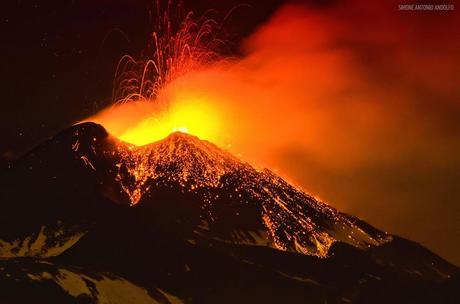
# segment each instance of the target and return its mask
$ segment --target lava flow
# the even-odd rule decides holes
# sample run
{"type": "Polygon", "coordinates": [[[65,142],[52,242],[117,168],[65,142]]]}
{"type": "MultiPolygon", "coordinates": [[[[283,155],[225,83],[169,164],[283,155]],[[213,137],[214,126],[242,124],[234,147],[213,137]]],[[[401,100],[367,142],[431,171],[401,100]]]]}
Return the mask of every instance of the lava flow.
{"type": "Polygon", "coordinates": [[[258,170],[215,145],[191,135],[179,132],[174,132],[164,139],[138,148],[107,135],[101,126],[90,123],[76,125],[72,141],[73,151],[87,170],[94,172],[100,179],[101,188],[105,196],[124,204],[127,197],[130,205],[133,209],[150,207],[161,214],[164,204],[175,211],[164,213],[162,217],[171,217],[179,222],[192,223],[186,230],[193,235],[193,243],[205,239],[218,239],[226,242],[267,246],[282,250],[323,257],[327,256],[331,245],[338,241],[363,249],[381,244],[391,239],[390,235],[369,226],[357,218],[344,214],[291,185],[269,170],[258,170]],[[177,213],[185,213],[185,218],[180,218],[177,213]],[[88,134],[97,134],[88,138],[88,134]],[[114,180],[118,186],[114,187],[114,180]]]}

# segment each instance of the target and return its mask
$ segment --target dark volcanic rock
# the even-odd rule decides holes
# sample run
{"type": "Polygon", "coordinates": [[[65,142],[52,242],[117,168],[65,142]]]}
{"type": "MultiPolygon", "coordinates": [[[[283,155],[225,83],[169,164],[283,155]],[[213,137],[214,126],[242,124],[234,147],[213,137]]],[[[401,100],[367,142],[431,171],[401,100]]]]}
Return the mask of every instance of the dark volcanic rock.
{"type": "Polygon", "coordinates": [[[31,301],[53,303],[245,303],[253,302],[282,303],[306,302],[317,303],[401,303],[406,302],[429,303],[458,303],[459,269],[416,243],[387,234],[352,216],[343,213],[292,186],[268,170],[257,170],[210,143],[189,135],[176,133],[161,141],[142,147],[133,147],[110,136],[100,125],[86,123],[71,127],[19,159],[7,164],[0,173],[0,303],[27,303],[31,301]]]}

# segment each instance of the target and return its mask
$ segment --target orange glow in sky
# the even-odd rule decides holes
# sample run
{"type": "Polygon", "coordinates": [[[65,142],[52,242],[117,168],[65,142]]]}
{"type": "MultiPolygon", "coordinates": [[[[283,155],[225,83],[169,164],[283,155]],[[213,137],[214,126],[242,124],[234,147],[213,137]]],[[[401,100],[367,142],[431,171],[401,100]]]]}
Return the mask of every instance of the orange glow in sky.
{"type": "Polygon", "coordinates": [[[213,142],[219,142],[219,132],[221,124],[220,113],[217,108],[208,98],[201,96],[186,95],[175,91],[174,96],[162,97],[155,101],[143,100],[117,105],[114,106],[89,119],[104,126],[111,134],[126,142],[139,146],[145,145],[162,139],[166,137],[171,133],[177,131],[193,134],[201,139],[207,140],[213,142]]]}
{"type": "Polygon", "coordinates": [[[209,103],[203,100],[185,100],[174,105],[165,113],[160,113],[160,115],[148,117],[142,120],[137,124],[120,134],[119,138],[127,142],[137,145],[144,145],[161,139],[166,137],[173,132],[178,131],[195,135],[202,139],[212,141],[216,141],[218,120],[216,118],[216,112],[209,103]]]}

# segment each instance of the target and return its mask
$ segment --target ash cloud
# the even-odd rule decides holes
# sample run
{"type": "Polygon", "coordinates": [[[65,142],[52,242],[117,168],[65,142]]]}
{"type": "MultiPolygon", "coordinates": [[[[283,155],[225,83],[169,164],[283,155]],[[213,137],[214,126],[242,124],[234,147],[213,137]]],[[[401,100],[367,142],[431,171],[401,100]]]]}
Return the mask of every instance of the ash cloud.
{"type": "Polygon", "coordinates": [[[460,219],[459,201],[460,165],[460,72],[460,21],[457,10],[446,12],[398,12],[398,1],[343,1],[320,6],[296,3],[284,6],[276,14],[245,41],[242,48],[243,56],[184,77],[171,84],[170,89],[190,91],[219,103],[226,118],[223,122],[221,145],[232,144],[231,150],[248,160],[273,168],[301,187],[342,210],[359,216],[383,229],[418,241],[455,263],[460,264],[458,223],[460,219]]]}

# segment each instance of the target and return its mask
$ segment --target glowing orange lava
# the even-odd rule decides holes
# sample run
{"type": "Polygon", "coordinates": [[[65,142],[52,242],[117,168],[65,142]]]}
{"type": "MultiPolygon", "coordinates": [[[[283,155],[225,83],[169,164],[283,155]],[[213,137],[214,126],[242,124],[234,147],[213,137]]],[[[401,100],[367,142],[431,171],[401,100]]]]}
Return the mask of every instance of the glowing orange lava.
{"type": "Polygon", "coordinates": [[[203,97],[180,96],[176,96],[175,100],[164,103],[157,101],[139,101],[128,104],[122,104],[106,110],[96,116],[88,119],[104,126],[111,134],[126,142],[139,146],[145,145],[162,139],[166,137],[171,133],[177,131],[193,134],[201,139],[207,140],[213,142],[219,142],[221,116],[217,108],[210,101],[203,97]]]}
{"type": "Polygon", "coordinates": [[[206,16],[194,19],[192,11],[182,16],[178,5],[176,13],[172,2],[168,2],[166,9],[161,11],[159,0],[156,4],[157,10],[157,22],[150,46],[146,50],[147,56],[137,60],[127,54],[120,59],[114,78],[113,98],[114,106],[99,113],[95,116],[86,119],[103,125],[108,132],[126,142],[139,146],[145,145],[167,137],[172,132],[179,131],[192,134],[206,140],[219,142],[220,123],[222,116],[217,110],[216,103],[202,92],[197,93],[190,90],[190,86],[185,90],[179,86],[175,85],[175,81],[186,75],[211,66],[221,59],[218,53],[219,46],[224,42],[218,38],[217,27],[217,22],[206,16]]]}

